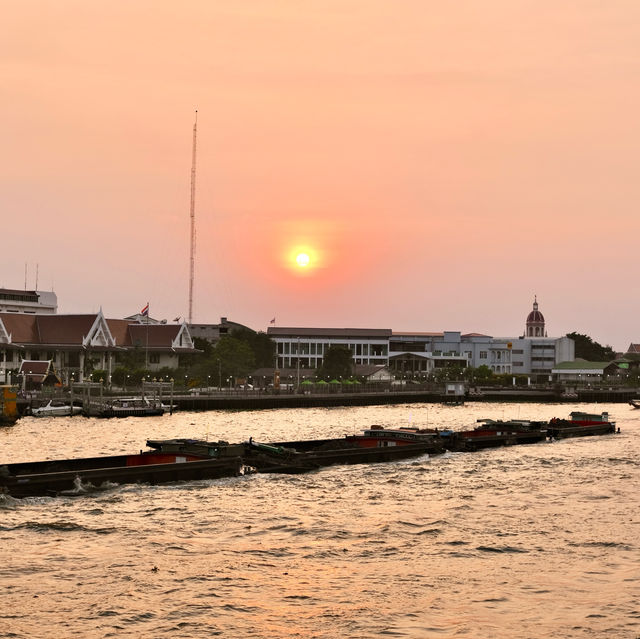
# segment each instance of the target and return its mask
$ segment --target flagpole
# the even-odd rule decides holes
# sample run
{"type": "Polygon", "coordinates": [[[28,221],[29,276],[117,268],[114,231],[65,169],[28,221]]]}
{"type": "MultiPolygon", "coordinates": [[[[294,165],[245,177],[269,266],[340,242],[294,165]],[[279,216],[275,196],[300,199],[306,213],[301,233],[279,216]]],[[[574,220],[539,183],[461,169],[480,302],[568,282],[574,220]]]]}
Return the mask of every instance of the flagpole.
{"type": "Polygon", "coordinates": [[[148,370],[148,337],[149,315],[149,302],[147,302],[146,325],[146,333],[145,356],[145,371],[148,370]]]}

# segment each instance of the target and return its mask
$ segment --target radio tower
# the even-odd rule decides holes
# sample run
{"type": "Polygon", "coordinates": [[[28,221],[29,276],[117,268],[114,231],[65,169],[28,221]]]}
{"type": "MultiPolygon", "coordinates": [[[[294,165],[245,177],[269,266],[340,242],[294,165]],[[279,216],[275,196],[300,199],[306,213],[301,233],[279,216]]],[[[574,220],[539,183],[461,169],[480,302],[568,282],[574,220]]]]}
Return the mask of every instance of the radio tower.
{"type": "Polygon", "coordinates": [[[190,206],[190,266],[189,289],[188,323],[192,324],[193,300],[194,273],[195,263],[195,251],[196,245],[195,222],[195,198],[196,176],[196,147],[197,125],[197,109],[195,112],[195,120],[193,128],[192,162],[191,175],[190,206]]]}

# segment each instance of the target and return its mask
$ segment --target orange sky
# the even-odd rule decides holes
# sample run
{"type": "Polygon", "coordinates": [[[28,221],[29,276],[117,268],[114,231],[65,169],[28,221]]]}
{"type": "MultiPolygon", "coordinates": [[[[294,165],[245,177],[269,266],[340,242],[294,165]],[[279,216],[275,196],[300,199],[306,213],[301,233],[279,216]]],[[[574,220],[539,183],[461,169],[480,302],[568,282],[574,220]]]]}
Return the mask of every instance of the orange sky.
{"type": "Polygon", "coordinates": [[[56,290],[61,312],[90,312],[101,307],[112,318],[134,313],[149,300],[153,317],[171,319],[188,314],[189,190],[193,112],[198,109],[197,251],[194,320],[215,323],[221,315],[263,330],[275,315],[278,325],[371,326],[408,330],[459,330],[501,335],[519,335],[536,293],[551,335],[577,330],[620,349],[640,340],[636,245],[639,229],[640,4],[636,0],[494,1],[368,0],[131,2],[34,0],[4,4],[0,29],[0,205],[3,233],[0,286],[22,289],[26,262],[30,289],[39,264],[39,288],[56,290]],[[314,255],[305,273],[284,263],[299,245],[314,255]]]}

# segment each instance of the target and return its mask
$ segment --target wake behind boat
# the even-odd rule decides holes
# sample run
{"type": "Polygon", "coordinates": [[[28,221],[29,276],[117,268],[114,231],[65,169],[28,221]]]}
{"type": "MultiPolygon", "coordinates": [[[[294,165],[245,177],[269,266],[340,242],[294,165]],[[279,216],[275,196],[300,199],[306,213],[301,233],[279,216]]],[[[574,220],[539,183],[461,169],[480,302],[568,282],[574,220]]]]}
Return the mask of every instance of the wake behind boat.
{"type": "Polygon", "coordinates": [[[458,452],[472,451],[493,447],[535,443],[550,439],[615,433],[615,422],[609,421],[607,413],[593,414],[573,412],[567,420],[554,419],[549,422],[518,420],[509,421],[482,419],[474,429],[461,431],[411,428],[387,428],[373,426],[356,435],[346,435],[341,438],[260,443],[253,440],[236,444],[195,439],[147,440],[150,450],[131,455],[17,463],[0,466],[0,491],[15,496],[73,494],[87,487],[116,483],[158,483],[234,476],[245,472],[274,473],[302,473],[332,465],[389,462],[449,451],[458,452]]]}
{"type": "Polygon", "coordinates": [[[54,496],[64,494],[76,494],[106,485],[140,483],[156,484],[170,482],[200,480],[242,475],[243,463],[240,454],[242,448],[211,442],[206,454],[190,454],[182,452],[167,452],[151,450],[137,454],[16,463],[0,466],[0,491],[15,497],[40,496],[54,496]]]}

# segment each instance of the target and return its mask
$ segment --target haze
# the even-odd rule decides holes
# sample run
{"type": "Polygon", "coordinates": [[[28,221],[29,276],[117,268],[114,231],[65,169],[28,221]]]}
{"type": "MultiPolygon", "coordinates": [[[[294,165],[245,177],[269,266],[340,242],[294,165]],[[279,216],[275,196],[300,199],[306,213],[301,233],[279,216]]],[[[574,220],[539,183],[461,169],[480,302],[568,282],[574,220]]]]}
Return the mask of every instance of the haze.
{"type": "Polygon", "coordinates": [[[171,319],[188,313],[190,170],[194,111],[198,109],[197,236],[194,320],[217,323],[221,315],[263,331],[275,316],[278,325],[388,327],[396,330],[481,332],[493,335],[519,335],[536,293],[551,336],[577,330],[621,350],[640,338],[636,239],[639,229],[640,3],[630,0],[494,1],[369,0],[132,2],[33,1],[3,2],[0,32],[0,204],[2,239],[0,287],[19,288],[34,287],[37,264],[40,290],[56,290],[61,313],[103,311],[111,318],[137,313],[149,300],[153,317],[171,319]],[[300,269],[294,260],[301,251],[310,256],[309,266],[300,269]]]}

